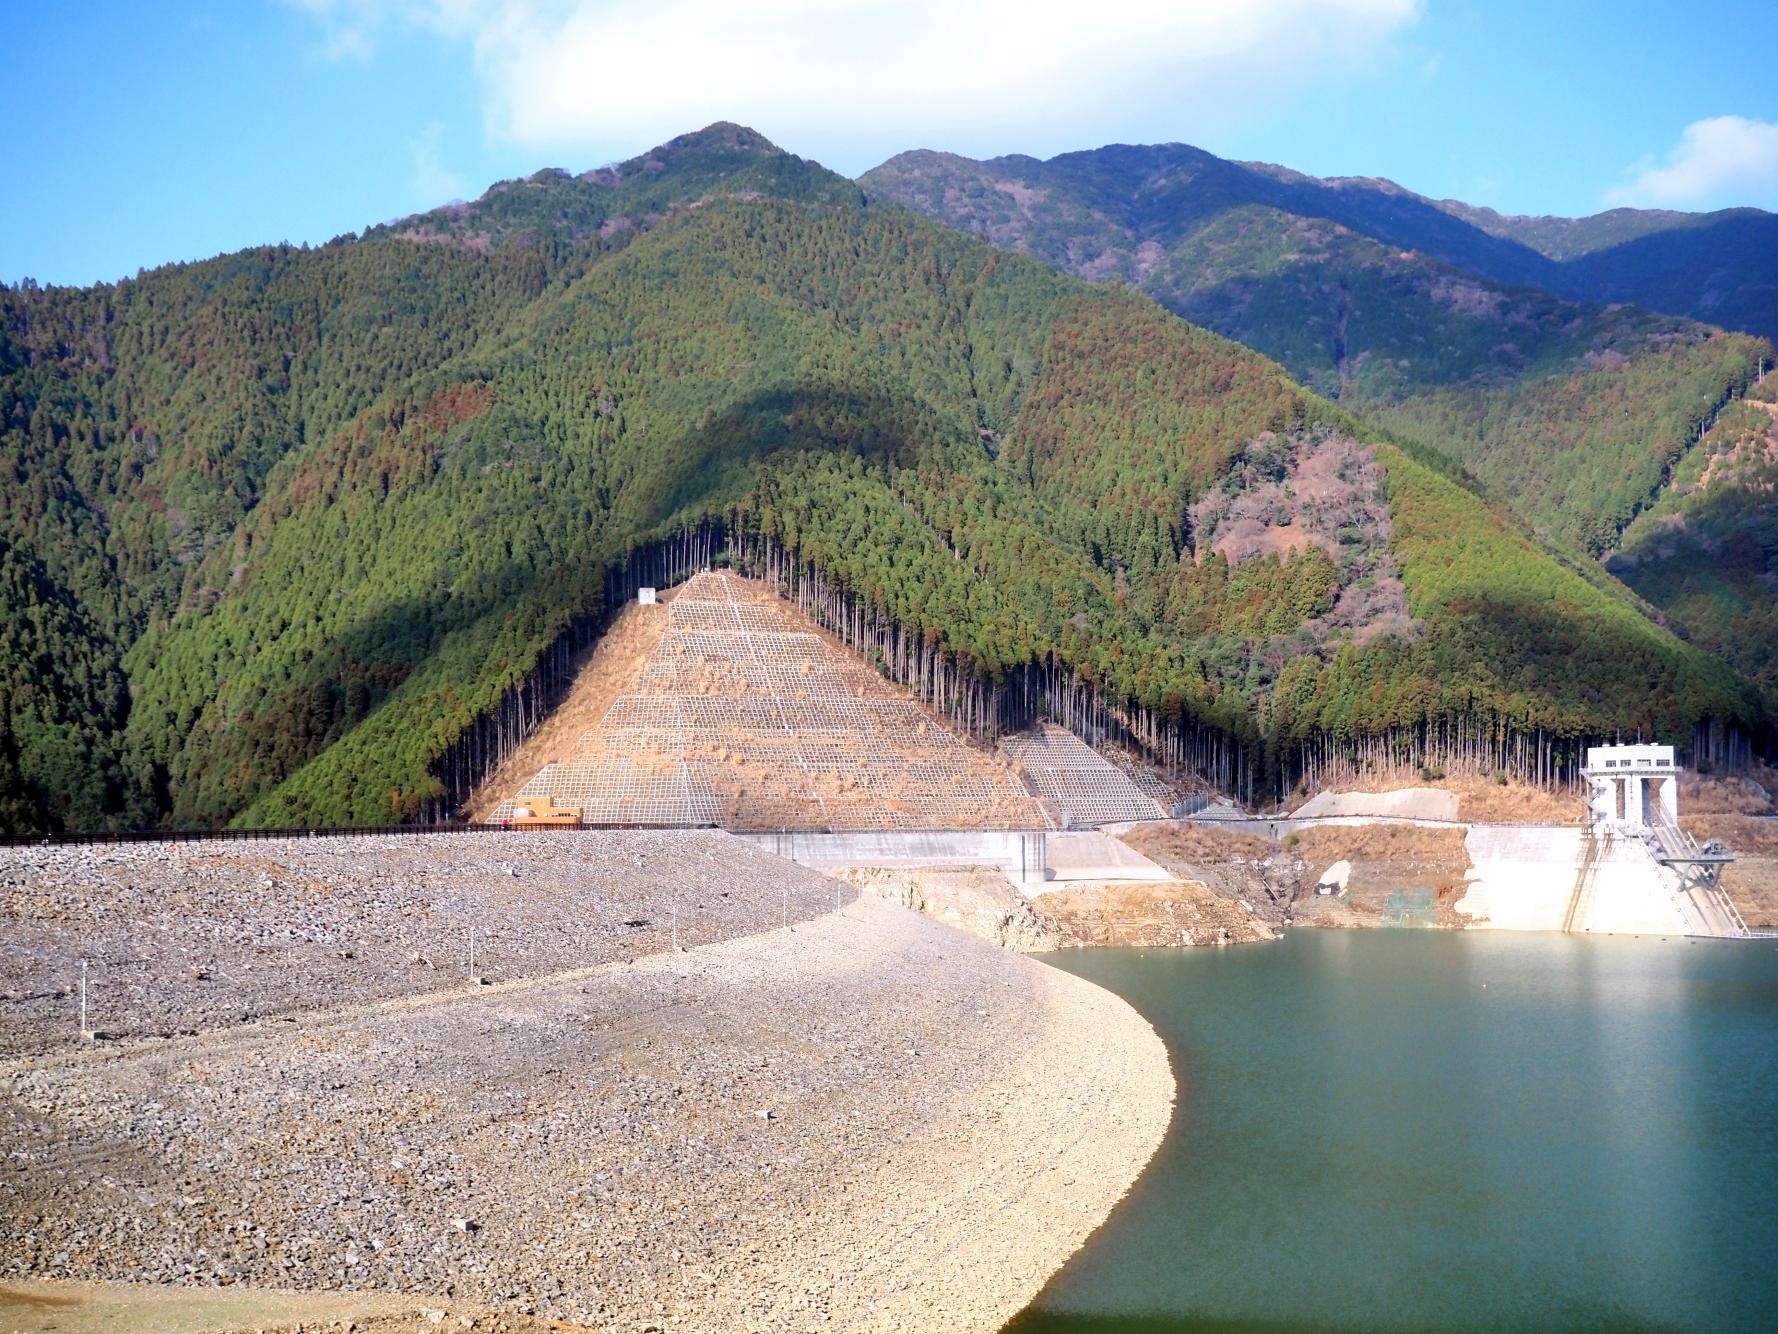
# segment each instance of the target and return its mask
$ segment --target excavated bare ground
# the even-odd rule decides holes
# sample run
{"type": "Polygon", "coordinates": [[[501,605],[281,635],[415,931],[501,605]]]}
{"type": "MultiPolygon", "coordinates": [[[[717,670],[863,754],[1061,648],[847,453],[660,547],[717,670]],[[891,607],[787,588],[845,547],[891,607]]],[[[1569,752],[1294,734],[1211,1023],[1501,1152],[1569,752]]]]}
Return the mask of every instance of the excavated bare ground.
{"type": "Polygon", "coordinates": [[[475,933],[475,972],[495,980],[540,975],[659,952],[672,944],[676,916],[681,944],[708,943],[815,916],[833,907],[832,882],[714,831],[569,831],[548,833],[482,833],[15,849],[0,852],[0,1052],[15,1054],[63,1047],[77,1039],[80,960],[88,961],[89,1027],[116,1036],[175,1035],[287,1012],[434,991],[468,982],[470,931],[475,933]]]}
{"type": "Polygon", "coordinates": [[[1379,824],[1314,826],[1292,833],[1294,851],[1315,872],[1323,868],[1314,864],[1343,859],[1358,863],[1398,864],[1440,883],[1451,882],[1460,885],[1470,864],[1465,846],[1466,831],[1459,828],[1379,824]]]}
{"type": "Polygon", "coordinates": [[[1778,820],[1771,794],[1778,789],[1778,773],[1760,766],[1746,779],[1685,774],[1680,778],[1681,825],[1699,841],[1721,840],[1738,858],[1723,870],[1722,885],[1751,928],[1778,928],[1778,820]]]}
{"type": "MultiPolygon", "coordinates": [[[[1419,777],[1418,771],[1404,766],[1374,773],[1342,775],[1337,782],[1330,782],[1325,789],[1343,792],[1384,793],[1410,788],[1429,787],[1454,794],[1458,799],[1455,819],[1465,822],[1546,824],[1571,824],[1585,814],[1584,798],[1578,793],[1511,781],[1502,783],[1491,777],[1475,775],[1452,775],[1430,782],[1419,777]]],[[[1304,792],[1289,805],[1299,807],[1315,793],[1304,792]]]]}
{"type": "Polygon", "coordinates": [[[1769,789],[1753,781],[1683,772],[1679,782],[1679,808],[1684,815],[1773,815],[1775,811],[1769,789]]]}
{"type": "Polygon", "coordinates": [[[1200,883],[1226,899],[1251,907],[1254,914],[1273,926],[1283,923],[1300,891],[1300,865],[1271,842],[1255,835],[1185,822],[1159,821],[1132,825],[1117,836],[1120,840],[1182,880],[1200,883]]]}
{"type": "Polygon", "coordinates": [[[1456,793],[1459,799],[1458,818],[1464,821],[1491,823],[1572,824],[1585,814],[1585,801],[1580,794],[1516,782],[1500,783],[1493,779],[1471,776],[1442,779],[1437,786],[1456,793]]]}
{"type": "Polygon", "coordinates": [[[1226,897],[1237,897],[1254,907],[1269,923],[1326,926],[1379,926],[1388,896],[1400,890],[1433,889],[1436,922],[1453,928],[1466,924],[1452,906],[1462,895],[1468,860],[1463,829],[1389,824],[1312,826],[1287,836],[1281,844],[1240,832],[1184,822],[1160,822],[1132,827],[1119,837],[1176,875],[1201,880],[1226,897]],[[1330,866],[1343,859],[1353,864],[1346,899],[1315,896],[1314,887],[1330,866]]]}
{"type": "Polygon", "coordinates": [[[1238,864],[1261,858],[1273,849],[1273,843],[1260,836],[1183,821],[1156,821],[1134,825],[1118,836],[1121,840],[1170,869],[1177,863],[1181,867],[1238,864]]]}
{"type": "Polygon", "coordinates": [[[1273,939],[1276,933],[1265,921],[1200,882],[1178,880],[1137,882],[1080,882],[1044,892],[1036,901],[1038,911],[1055,922],[1065,946],[1149,948],[1247,943],[1273,939]]]}
{"type": "Polygon", "coordinates": [[[1768,855],[1753,856],[1743,855],[1738,861],[1723,870],[1722,885],[1751,928],[1778,929],[1778,856],[1768,855]]]}
{"type": "MultiPolygon", "coordinates": [[[[959,736],[910,692],[890,682],[761,583],[724,571],[704,571],[677,589],[655,640],[619,688],[577,682],[575,690],[590,706],[596,697],[608,703],[594,724],[580,729],[571,745],[540,748],[509,765],[477,809],[500,819],[520,797],[550,798],[585,809],[588,820],[655,825],[713,823],[740,830],[1043,828],[1051,821],[999,753],[959,736]]],[[[596,656],[582,675],[596,675],[602,664],[596,656]]]]}
{"type": "Polygon", "coordinates": [[[1302,896],[1294,904],[1293,919],[1297,925],[1339,927],[1380,925],[1390,895],[1409,890],[1431,890],[1435,924],[1456,929],[1467,923],[1454,907],[1465,891],[1465,873],[1470,866],[1463,829],[1394,825],[1315,826],[1287,837],[1287,850],[1296,856],[1304,867],[1302,896]],[[1344,859],[1352,868],[1345,895],[1319,897],[1312,890],[1331,866],[1344,859]]]}
{"type": "Polygon", "coordinates": [[[1734,853],[1741,858],[1765,858],[1778,857],[1778,817],[1759,815],[1719,814],[1681,815],[1681,825],[1699,841],[1719,839],[1734,853]]]}
{"type": "Polygon", "coordinates": [[[465,808],[471,821],[491,820],[506,798],[546,764],[567,760],[576,753],[582,736],[597,725],[618,697],[627,691],[643,671],[666,626],[669,591],[656,605],[629,604],[611,623],[578,670],[568,696],[525,743],[480,785],[465,808]]]}
{"type": "MultiPolygon", "coordinates": [[[[216,955],[216,922],[195,906],[130,932],[142,1030],[189,1013],[195,1035],[84,1044],[27,1036],[36,1053],[0,1061],[0,1134],[10,1149],[0,1179],[0,1274],[385,1292],[607,1327],[967,1329],[994,1327],[1017,1311],[1101,1219],[1157,1146],[1168,1119],[1173,1084],[1159,1040],[1127,1005],[1099,989],[762,854],[704,863],[695,842],[678,859],[684,899],[712,903],[724,889],[751,931],[683,952],[645,953],[618,929],[599,963],[571,972],[423,991],[405,983],[390,998],[363,1002],[361,979],[251,979],[262,1017],[246,1024],[189,1002],[188,958],[216,955]],[[765,932],[785,885],[822,915],[765,932]]],[[[75,920],[62,921],[60,942],[37,931],[27,991],[49,991],[85,941],[75,920]]],[[[570,906],[597,924],[651,892],[588,879],[570,906]]],[[[513,927],[516,958],[559,948],[548,912],[513,927]]],[[[507,837],[543,860],[587,836],[507,837]]],[[[494,846],[466,838],[429,846],[434,858],[494,846]]],[[[359,841],[364,875],[391,879],[377,850],[359,841]]],[[[663,835],[614,835],[604,861],[634,867],[620,843],[663,835]]],[[[364,892],[340,890],[329,909],[348,921],[364,892]]],[[[157,871],[136,869],[131,891],[151,902],[157,871]]],[[[717,849],[722,835],[676,835],[717,849]]]]}
{"type": "Polygon", "coordinates": [[[860,867],[838,869],[831,874],[842,881],[1001,946],[1024,952],[1057,949],[1067,943],[1056,921],[1023,895],[1001,869],[991,866],[946,866],[902,868],[860,867]]]}

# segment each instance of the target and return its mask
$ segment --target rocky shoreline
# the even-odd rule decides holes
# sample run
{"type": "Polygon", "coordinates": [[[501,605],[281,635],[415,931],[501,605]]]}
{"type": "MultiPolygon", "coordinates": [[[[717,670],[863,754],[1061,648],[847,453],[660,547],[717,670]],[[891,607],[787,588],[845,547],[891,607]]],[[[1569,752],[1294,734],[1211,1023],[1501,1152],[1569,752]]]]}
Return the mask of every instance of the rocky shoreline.
{"type": "Polygon", "coordinates": [[[0,1178],[0,1274],[407,1293],[607,1328],[990,1329],[1015,1313],[1103,1218],[1157,1147],[1169,1119],[1173,1082],[1159,1038],[1126,1004],[1097,988],[712,833],[436,839],[254,849],[282,870],[240,863],[237,844],[78,862],[86,850],[29,850],[6,859],[0,1129],[11,1149],[0,1178]],[[107,1019],[120,1040],[80,1043],[60,978],[87,953],[102,957],[136,1018],[107,1019]],[[424,940],[475,912],[501,917],[506,953],[488,955],[486,986],[426,955],[424,940]],[[675,902],[698,934],[675,952],[658,927],[675,902]],[[296,953],[262,964],[267,933],[296,953]],[[237,1000],[192,1000],[217,981],[237,1000]]]}

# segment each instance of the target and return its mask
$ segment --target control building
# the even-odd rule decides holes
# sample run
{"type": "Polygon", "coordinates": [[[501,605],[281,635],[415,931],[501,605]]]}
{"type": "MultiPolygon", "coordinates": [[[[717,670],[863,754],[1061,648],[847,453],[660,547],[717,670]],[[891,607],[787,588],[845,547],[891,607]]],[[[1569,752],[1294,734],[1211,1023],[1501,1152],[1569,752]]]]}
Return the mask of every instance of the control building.
{"type": "Polygon", "coordinates": [[[1589,784],[1588,803],[1593,826],[1609,826],[1627,833],[1639,833],[1647,829],[1678,825],[1678,772],[1673,747],[1665,745],[1635,744],[1589,747],[1583,773],[1589,784]]]}

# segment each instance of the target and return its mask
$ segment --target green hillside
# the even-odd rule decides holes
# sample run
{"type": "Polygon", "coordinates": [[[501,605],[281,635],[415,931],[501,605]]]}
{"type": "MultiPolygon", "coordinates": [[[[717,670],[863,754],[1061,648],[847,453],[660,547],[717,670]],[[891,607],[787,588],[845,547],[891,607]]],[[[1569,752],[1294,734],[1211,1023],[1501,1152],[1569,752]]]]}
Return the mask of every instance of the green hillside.
{"type": "Polygon", "coordinates": [[[1214,729],[1275,782],[1310,749],[1384,737],[1410,754],[1461,731],[1503,766],[1554,742],[1624,728],[1685,740],[1704,721],[1761,729],[1758,700],[1717,661],[1652,624],[1618,585],[1573,574],[1474,496],[1296,385],[1273,363],[1125,292],[1092,287],[901,210],[864,204],[850,185],[722,125],[646,155],[646,195],[621,198],[624,184],[547,173],[478,201],[312,250],[258,250],[88,291],[5,291],[0,383],[6,414],[1,573],[10,624],[0,685],[15,702],[0,750],[6,821],[28,823],[388,820],[437,797],[439,757],[600,600],[606,572],[635,546],[708,521],[791,552],[911,631],[922,652],[987,679],[1054,665],[1168,725],[1214,729]]]}
{"type": "Polygon", "coordinates": [[[1681,335],[1666,343],[1653,339],[1632,355],[1591,352],[1562,370],[1523,377],[1481,392],[1473,388],[1435,388],[1386,402],[1364,402],[1361,409],[1402,436],[1452,456],[1493,495],[1508,502],[1543,531],[1594,556],[1615,550],[1633,519],[1652,504],[1676,464],[1696,442],[1727,398],[1745,388],[1770,354],[1769,347],[1732,335],[1695,339],[1681,335]]]}
{"type": "Polygon", "coordinates": [[[1759,684],[1769,699],[1778,700],[1778,403],[1778,376],[1769,376],[1740,403],[1732,404],[1675,468],[1657,503],[1632,523],[1610,567],[1643,596],[1672,612],[1699,643],[1722,656],[1759,684]]]}
{"type": "MultiPolygon", "coordinates": [[[[7,620],[29,623],[34,656],[9,651],[0,676],[23,684],[78,670],[92,678],[92,689],[54,690],[56,707],[14,714],[7,743],[15,766],[28,775],[57,755],[90,775],[85,783],[60,782],[33,800],[37,823],[92,824],[99,813],[128,824],[165,811],[181,776],[166,767],[168,746],[140,744],[141,721],[126,692],[99,686],[124,674],[124,656],[155,628],[201,614],[248,574],[250,539],[244,527],[278,465],[305,454],[366,412],[389,387],[471,348],[484,333],[512,322],[558,274],[592,261],[587,249],[556,262],[530,249],[492,254],[390,241],[379,245],[340,243],[317,250],[269,247],[86,290],[18,288],[0,291],[0,399],[7,411],[0,435],[1,540],[8,546],[7,620]],[[95,791],[96,775],[106,775],[98,805],[72,794],[95,791]]],[[[348,725],[349,700],[335,700],[340,726],[348,725]]]]}
{"type": "MultiPolygon", "coordinates": [[[[1630,307],[1583,305],[1553,294],[1584,292],[1533,240],[1585,248],[1573,262],[1604,263],[1617,247],[1677,233],[1688,215],[1603,214],[1591,245],[1553,227],[1424,200],[1385,181],[1320,181],[1275,167],[1230,163],[1182,145],[1108,148],[1041,161],[1016,156],[983,162],[928,152],[902,154],[861,178],[868,195],[904,204],[1089,279],[1137,286],[1171,310],[1275,358],[1303,383],[1368,418],[1457,461],[1495,497],[1512,504],[1552,540],[1597,556],[1610,549],[1723,403],[1750,382],[1773,353],[1765,341],[1630,307]]],[[[1648,279],[1678,289],[1697,278],[1665,268],[1648,279]]]]}

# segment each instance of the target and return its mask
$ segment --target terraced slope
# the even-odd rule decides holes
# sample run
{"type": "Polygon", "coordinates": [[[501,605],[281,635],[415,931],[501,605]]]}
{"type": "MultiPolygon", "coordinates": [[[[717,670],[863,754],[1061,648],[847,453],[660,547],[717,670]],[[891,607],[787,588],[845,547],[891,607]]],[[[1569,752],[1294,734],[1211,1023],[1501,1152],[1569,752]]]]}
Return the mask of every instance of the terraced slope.
{"type": "Polygon", "coordinates": [[[1145,786],[1065,729],[1046,724],[1028,735],[1009,737],[1002,742],[1002,750],[1054,814],[1063,829],[1117,822],[1161,819],[1170,813],[1163,803],[1165,788],[1153,783],[1145,786]]]}
{"type": "Polygon", "coordinates": [[[732,830],[841,830],[1047,827],[1045,812],[996,753],[967,744],[918,701],[871,670],[776,600],[764,586],[722,570],[694,575],[658,613],[666,624],[627,689],[563,757],[546,765],[492,811],[493,819],[509,819],[513,805],[547,797],[582,808],[587,821],[638,824],[719,824],[732,830]]]}

